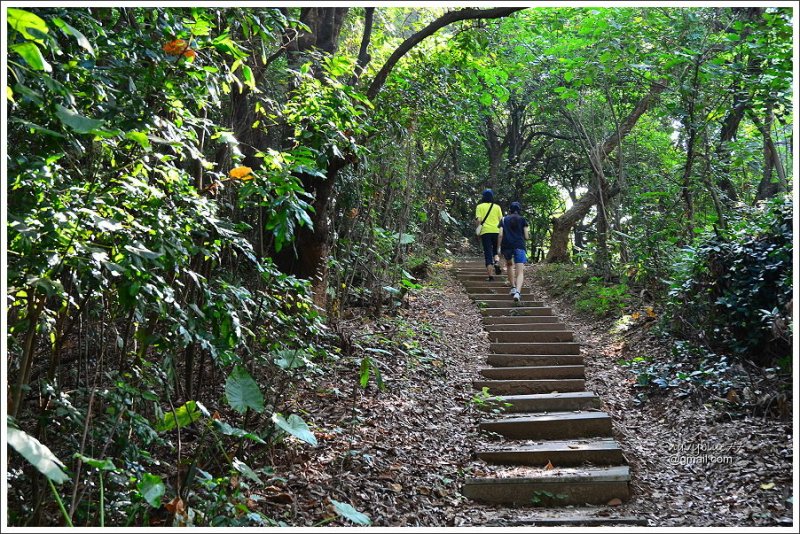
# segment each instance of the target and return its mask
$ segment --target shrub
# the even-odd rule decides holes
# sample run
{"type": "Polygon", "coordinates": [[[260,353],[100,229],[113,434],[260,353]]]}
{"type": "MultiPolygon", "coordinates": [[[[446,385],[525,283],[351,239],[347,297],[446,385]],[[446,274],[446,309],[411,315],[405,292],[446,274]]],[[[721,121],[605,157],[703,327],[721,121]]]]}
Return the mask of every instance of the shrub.
{"type": "Polygon", "coordinates": [[[622,313],[630,304],[631,298],[630,289],[626,283],[606,284],[601,277],[591,277],[586,268],[577,265],[561,264],[541,265],[536,271],[539,278],[554,296],[565,296],[573,300],[578,311],[591,314],[598,317],[605,317],[622,313]]]}
{"type": "Polygon", "coordinates": [[[727,352],[765,366],[774,360],[790,358],[791,340],[792,272],[792,205],[790,196],[786,195],[745,213],[731,224],[727,233],[716,232],[702,236],[698,245],[684,249],[682,257],[676,265],[670,292],[667,313],[673,333],[685,339],[709,346],[714,351],[727,352]]]}

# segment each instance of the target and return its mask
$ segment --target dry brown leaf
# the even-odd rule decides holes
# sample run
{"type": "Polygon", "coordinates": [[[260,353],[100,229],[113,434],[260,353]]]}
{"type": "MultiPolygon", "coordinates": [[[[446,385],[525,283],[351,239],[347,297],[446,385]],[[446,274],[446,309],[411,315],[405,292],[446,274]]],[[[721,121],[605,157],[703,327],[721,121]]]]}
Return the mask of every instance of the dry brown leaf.
{"type": "Polygon", "coordinates": [[[619,506],[623,503],[622,502],[619,498],[615,498],[608,501],[607,505],[610,506],[619,506]]]}
{"type": "Polygon", "coordinates": [[[185,512],[185,507],[184,503],[180,497],[177,496],[169,502],[164,505],[165,509],[169,512],[176,515],[181,515],[185,512]]]}
{"type": "Polygon", "coordinates": [[[544,467],[544,469],[549,470],[551,470],[555,468],[549,459],[548,462],[544,467]]]}

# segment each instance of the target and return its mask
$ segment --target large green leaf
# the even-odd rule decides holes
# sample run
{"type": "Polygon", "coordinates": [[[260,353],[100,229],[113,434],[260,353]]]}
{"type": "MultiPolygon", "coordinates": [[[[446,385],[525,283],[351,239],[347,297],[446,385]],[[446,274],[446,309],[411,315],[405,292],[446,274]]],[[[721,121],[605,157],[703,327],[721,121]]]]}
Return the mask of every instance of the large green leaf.
{"type": "Polygon", "coordinates": [[[176,427],[183,428],[202,418],[202,406],[195,401],[191,400],[177,408],[174,413],[171,410],[164,414],[163,420],[156,425],[156,430],[160,432],[172,430],[176,427]]]}
{"type": "Polygon", "coordinates": [[[75,453],[73,456],[74,458],[78,458],[85,464],[97,469],[105,471],[114,471],[118,469],[114,464],[112,460],[108,459],[101,460],[90,457],[84,456],[79,453],[75,453]]]}
{"type": "Polygon", "coordinates": [[[69,479],[69,476],[62,471],[65,466],[50,450],[50,449],[32,436],[21,430],[9,426],[7,430],[7,441],[10,446],[19,453],[39,471],[49,479],[56,483],[61,483],[69,479]]]}
{"type": "Polygon", "coordinates": [[[241,428],[233,427],[227,423],[216,419],[213,420],[213,425],[216,430],[225,435],[236,437],[241,437],[246,438],[261,444],[265,444],[265,442],[257,435],[248,432],[241,428]]]}
{"type": "Polygon", "coordinates": [[[237,365],[233,370],[226,381],[225,388],[225,392],[227,400],[231,407],[239,413],[243,413],[249,408],[259,413],[264,412],[264,398],[256,382],[245,368],[237,365]]]}
{"type": "Polygon", "coordinates": [[[48,32],[48,27],[45,21],[38,16],[34,14],[24,10],[12,8],[7,8],[7,22],[11,27],[22,34],[26,39],[41,42],[43,41],[27,31],[29,28],[45,34],[48,32]]]}
{"type": "Polygon", "coordinates": [[[234,458],[232,462],[232,466],[239,472],[243,475],[260,484],[263,484],[263,482],[258,476],[248,465],[241,461],[236,458],[234,458]]]}
{"type": "Polygon", "coordinates": [[[317,442],[316,438],[302,418],[301,418],[295,414],[290,415],[287,420],[279,413],[274,413],[272,416],[272,420],[278,427],[301,440],[310,444],[316,446],[317,442]]]}
{"type": "Polygon", "coordinates": [[[397,233],[393,234],[394,239],[399,239],[399,245],[406,245],[414,243],[416,239],[414,234],[408,233],[397,233]]]}
{"type": "Polygon", "coordinates": [[[57,105],[56,115],[62,123],[77,133],[86,134],[95,134],[110,133],[110,131],[105,129],[103,121],[85,117],[60,105],[57,105]]]}
{"type": "Polygon", "coordinates": [[[152,251],[143,246],[124,245],[124,248],[135,255],[141,257],[145,259],[151,260],[156,259],[162,256],[162,254],[157,252],[152,251]]]}
{"type": "Polygon", "coordinates": [[[77,41],[80,46],[85,49],[93,56],[95,55],[93,48],[86,37],[78,30],[68,24],[61,19],[57,17],[53,19],[53,23],[60,28],[65,35],[70,35],[76,38],[77,41]]]}
{"type": "Polygon", "coordinates": [[[298,350],[283,350],[276,352],[273,362],[279,367],[285,370],[290,370],[306,366],[308,361],[306,355],[298,350]]]}
{"type": "Polygon", "coordinates": [[[250,67],[246,65],[242,65],[242,71],[245,82],[245,84],[249,87],[251,91],[255,91],[256,87],[255,78],[250,67]]]}
{"type": "Polygon", "coordinates": [[[11,50],[19,54],[32,69],[37,70],[41,70],[47,72],[51,72],[53,67],[45,60],[38,46],[32,42],[26,42],[10,46],[11,50]]]}
{"type": "Polygon", "coordinates": [[[137,489],[144,500],[154,508],[160,508],[162,498],[165,493],[165,486],[161,478],[155,475],[145,473],[140,481],[137,485],[137,489]]]}
{"type": "Polygon", "coordinates": [[[371,519],[365,514],[356,510],[354,507],[349,504],[334,500],[335,499],[330,499],[330,501],[334,507],[335,511],[344,518],[356,524],[368,526],[371,525],[371,519]]]}

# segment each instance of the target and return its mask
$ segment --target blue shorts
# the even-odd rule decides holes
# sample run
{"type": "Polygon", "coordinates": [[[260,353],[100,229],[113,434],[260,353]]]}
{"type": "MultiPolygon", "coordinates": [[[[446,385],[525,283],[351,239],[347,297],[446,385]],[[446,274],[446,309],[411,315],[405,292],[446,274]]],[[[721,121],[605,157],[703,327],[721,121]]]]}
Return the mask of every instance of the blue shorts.
{"type": "Polygon", "coordinates": [[[502,254],[507,261],[514,260],[514,263],[527,263],[526,251],[523,249],[516,248],[518,249],[502,249],[502,254]]]}

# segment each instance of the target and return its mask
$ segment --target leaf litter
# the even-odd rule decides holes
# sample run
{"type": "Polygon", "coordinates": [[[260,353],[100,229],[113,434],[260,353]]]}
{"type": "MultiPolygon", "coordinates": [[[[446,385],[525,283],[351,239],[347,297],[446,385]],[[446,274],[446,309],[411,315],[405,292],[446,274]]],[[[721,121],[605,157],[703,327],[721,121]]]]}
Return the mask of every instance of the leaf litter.
{"type": "MultiPolygon", "coordinates": [[[[747,415],[735,417],[714,407],[684,399],[656,396],[641,404],[628,370],[617,364],[624,346],[609,332],[613,323],[575,315],[569,306],[534,287],[534,300],[545,300],[575,333],[585,350],[587,389],[597,392],[614,421],[614,433],[631,468],[631,500],[600,506],[518,509],[472,502],[459,493],[465,478],[500,471],[476,459],[475,452],[480,446],[499,441],[477,432],[477,422],[486,415],[470,402],[477,393],[470,385],[484,365],[489,346],[478,309],[448,271],[435,272],[436,283],[417,291],[398,315],[413,331],[416,351],[369,353],[378,362],[386,388],[382,392],[372,379],[365,389],[359,387],[358,360],[344,358],[323,378],[302,385],[293,400],[320,442],[314,447],[288,440],[272,459],[278,479],[264,513],[293,526],[353,526],[344,518],[331,513],[330,500],[348,504],[368,517],[372,526],[413,527],[469,527],[518,524],[523,515],[530,520],[567,515],[609,519],[634,516],[646,520],[647,526],[791,526],[792,454],[791,422],[747,415]],[[687,450],[721,451],[732,457],[730,463],[676,463],[671,459],[682,446],[687,450]]],[[[392,326],[364,317],[353,317],[339,326],[354,338],[377,333],[392,338],[392,326]]],[[[667,354],[670,349],[646,334],[639,349],[667,354]]]]}

